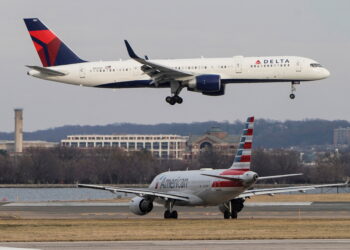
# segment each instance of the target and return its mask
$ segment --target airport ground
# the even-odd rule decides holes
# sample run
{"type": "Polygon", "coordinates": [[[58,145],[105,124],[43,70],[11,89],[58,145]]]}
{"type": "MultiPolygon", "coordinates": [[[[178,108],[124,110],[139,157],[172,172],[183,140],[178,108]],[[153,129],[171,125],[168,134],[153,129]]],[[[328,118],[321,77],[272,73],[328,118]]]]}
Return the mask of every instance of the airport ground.
{"type": "Polygon", "coordinates": [[[120,219],[116,220],[94,219],[49,219],[23,220],[19,219],[13,220],[2,220],[0,223],[0,237],[2,241],[16,242],[51,241],[117,241],[154,240],[229,240],[280,239],[350,239],[350,219],[291,219],[244,219],[234,220],[212,219],[186,219],[174,220],[152,219],[120,219]]]}
{"type": "Polygon", "coordinates": [[[153,249],[233,249],[299,249],[348,249],[350,241],[350,194],[303,194],[299,195],[277,195],[273,197],[265,196],[257,197],[247,201],[246,206],[240,214],[238,220],[225,220],[217,207],[197,207],[193,208],[183,207],[177,207],[179,214],[179,220],[162,220],[164,208],[156,205],[150,214],[141,217],[133,214],[129,211],[126,199],[106,200],[99,201],[18,203],[4,203],[0,205],[0,247],[22,247],[42,249],[153,249]]]}
{"type": "Polygon", "coordinates": [[[20,242],[4,243],[0,244],[3,247],[10,247],[49,250],[57,250],[66,249],[75,250],[88,249],[98,250],[112,249],[145,250],[157,250],[172,249],[176,250],[180,249],[199,250],[211,249],[212,250],[229,250],[233,249],[238,250],[290,250],[313,249],[332,249],[336,250],[345,249],[349,249],[350,241],[349,239],[295,239],[291,240],[287,239],[283,240],[272,240],[267,240],[200,240],[192,241],[194,240],[148,241],[94,241],[72,242],[20,242]]]}

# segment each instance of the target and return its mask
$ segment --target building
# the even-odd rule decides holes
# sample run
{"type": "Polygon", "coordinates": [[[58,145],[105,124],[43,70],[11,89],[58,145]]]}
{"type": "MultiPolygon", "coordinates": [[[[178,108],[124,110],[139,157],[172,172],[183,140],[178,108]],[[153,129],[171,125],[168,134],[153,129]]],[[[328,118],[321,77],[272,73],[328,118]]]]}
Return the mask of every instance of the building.
{"type": "Polygon", "coordinates": [[[15,143],[14,152],[17,153],[22,153],[23,151],[23,109],[15,109],[15,143]]]}
{"type": "Polygon", "coordinates": [[[151,152],[154,157],[165,159],[182,159],[186,148],[186,143],[188,140],[188,136],[170,135],[141,135],[121,134],[119,135],[72,135],[61,141],[61,146],[83,148],[113,147],[117,147],[123,149],[128,152],[138,150],[147,150],[151,152]]]}
{"type": "Polygon", "coordinates": [[[240,136],[234,136],[230,135],[226,132],[217,127],[213,127],[203,135],[197,136],[190,136],[189,140],[187,143],[187,150],[185,154],[184,153],[184,158],[188,160],[197,159],[201,153],[206,151],[211,150],[218,152],[224,156],[233,157],[236,151],[237,146],[239,143],[240,136]]]}
{"type": "Polygon", "coordinates": [[[349,146],[350,144],[350,127],[346,128],[340,128],[334,129],[333,134],[333,140],[334,146],[342,146],[346,145],[349,146]]]}
{"type": "MultiPolygon", "coordinates": [[[[50,148],[54,147],[58,145],[58,143],[42,141],[23,141],[22,144],[23,151],[24,151],[29,148],[50,148]]],[[[11,153],[16,152],[15,149],[15,141],[6,140],[2,140],[1,142],[0,140],[0,150],[2,150],[11,153]]]]}
{"type": "Polygon", "coordinates": [[[58,145],[58,143],[49,142],[43,141],[23,141],[23,109],[18,108],[14,110],[15,114],[15,121],[14,140],[0,140],[0,149],[1,151],[5,151],[9,153],[21,154],[24,151],[29,148],[49,148],[54,147],[58,145]]]}

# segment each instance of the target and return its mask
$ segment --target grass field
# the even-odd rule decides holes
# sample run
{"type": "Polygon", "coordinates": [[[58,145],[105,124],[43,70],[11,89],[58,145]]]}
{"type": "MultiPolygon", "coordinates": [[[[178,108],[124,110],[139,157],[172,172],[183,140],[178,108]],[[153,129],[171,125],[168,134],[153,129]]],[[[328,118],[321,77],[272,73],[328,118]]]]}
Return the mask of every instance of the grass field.
{"type": "Polygon", "coordinates": [[[294,194],[290,195],[286,194],[279,194],[272,196],[264,195],[260,196],[256,196],[246,200],[248,202],[350,202],[350,193],[342,193],[340,194],[294,194]]]}
{"type": "MultiPolygon", "coordinates": [[[[287,194],[279,194],[272,196],[264,195],[252,197],[251,199],[247,199],[246,202],[350,202],[350,193],[342,193],[340,194],[291,194],[293,195],[287,194]]],[[[129,202],[131,198],[126,198],[122,197],[124,198],[119,198],[108,200],[92,200],[95,202],[129,202]]],[[[86,200],[86,202],[91,202],[91,200],[86,200]]]]}
{"type": "Polygon", "coordinates": [[[4,220],[0,221],[0,241],[68,241],[137,240],[189,240],[248,239],[305,239],[350,238],[350,219],[305,219],[301,220],[295,219],[256,219],[252,220],[248,219],[230,220],[174,220],[152,219],[139,219],[135,220],[130,219],[126,220],[4,220]]]}

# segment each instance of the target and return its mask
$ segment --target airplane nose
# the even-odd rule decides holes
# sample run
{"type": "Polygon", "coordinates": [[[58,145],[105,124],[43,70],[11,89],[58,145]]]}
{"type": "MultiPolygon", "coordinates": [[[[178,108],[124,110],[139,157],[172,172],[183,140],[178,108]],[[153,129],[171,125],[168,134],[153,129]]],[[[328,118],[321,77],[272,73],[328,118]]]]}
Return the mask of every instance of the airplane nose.
{"type": "Polygon", "coordinates": [[[325,78],[329,77],[330,76],[330,72],[326,69],[324,68],[322,72],[322,77],[325,78]]]}

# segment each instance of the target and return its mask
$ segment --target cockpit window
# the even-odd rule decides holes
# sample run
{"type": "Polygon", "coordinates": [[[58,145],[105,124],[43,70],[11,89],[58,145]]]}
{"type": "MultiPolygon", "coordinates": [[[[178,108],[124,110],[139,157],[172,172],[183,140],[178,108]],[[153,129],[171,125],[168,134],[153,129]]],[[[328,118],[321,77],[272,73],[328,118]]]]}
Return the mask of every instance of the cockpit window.
{"type": "Polygon", "coordinates": [[[313,67],[322,67],[322,65],[317,63],[311,63],[310,66],[313,67]]]}

